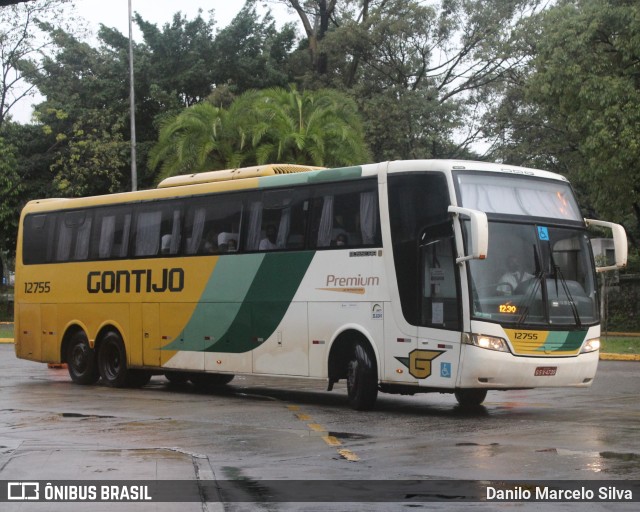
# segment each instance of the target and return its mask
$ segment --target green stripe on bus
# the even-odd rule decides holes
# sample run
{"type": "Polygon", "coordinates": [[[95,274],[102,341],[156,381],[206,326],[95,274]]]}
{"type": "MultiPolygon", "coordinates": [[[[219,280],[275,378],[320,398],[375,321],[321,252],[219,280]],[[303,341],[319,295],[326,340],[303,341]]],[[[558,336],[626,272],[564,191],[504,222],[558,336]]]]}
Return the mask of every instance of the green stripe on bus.
{"type": "Polygon", "coordinates": [[[315,253],[309,251],[293,253],[267,253],[221,257],[207,285],[200,301],[187,324],[176,340],[163,347],[164,350],[208,351],[231,353],[240,353],[252,350],[271,335],[282,320],[308,268],[315,253]]]}
{"type": "Polygon", "coordinates": [[[564,331],[565,332],[550,332],[544,345],[539,348],[540,351],[574,351],[579,349],[585,339],[586,331],[572,331],[568,332],[564,331]]]}
{"type": "Polygon", "coordinates": [[[235,320],[264,259],[265,254],[251,254],[247,255],[235,255],[221,256],[187,325],[174,341],[162,348],[166,350],[183,350],[200,351],[206,348],[204,342],[205,336],[213,340],[217,340],[223,337],[235,320]]]}
{"type": "Polygon", "coordinates": [[[239,353],[246,352],[256,348],[270,337],[282,320],[315,254],[313,251],[290,253],[267,253],[242,305],[227,333],[220,339],[216,341],[205,351],[239,353]]]}

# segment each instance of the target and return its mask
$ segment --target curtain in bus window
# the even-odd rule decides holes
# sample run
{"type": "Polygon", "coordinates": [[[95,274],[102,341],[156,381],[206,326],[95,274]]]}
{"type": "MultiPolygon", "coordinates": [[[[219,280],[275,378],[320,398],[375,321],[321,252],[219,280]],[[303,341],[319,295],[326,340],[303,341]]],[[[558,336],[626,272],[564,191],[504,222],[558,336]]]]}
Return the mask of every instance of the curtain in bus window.
{"type": "Polygon", "coordinates": [[[173,255],[178,253],[180,247],[181,233],[181,226],[180,222],[181,214],[180,210],[173,210],[173,219],[171,235],[170,251],[168,252],[173,255]]]}
{"type": "Polygon", "coordinates": [[[158,254],[160,245],[161,215],[161,211],[152,211],[150,212],[143,212],[139,213],[137,221],[135,256],[149,256],[158,254]]]}
{"type": "Polygon", "coordinates": [[[291,207],[287,207],[282,210],[279,226],[277,238],[276,243],[277,248],[280,249],[286,248],[290,229],[291,217],[291,207]]]}
{"type": "Polygon", "coordinates": [[[70,252],[73,233],[72,232],[72,227],[66,225],[65,221],[63,216],[60,221],[60,226],[58,234],[58,239],[56,255],[56,261],[65,261],[69,259],[70,252]]]}
{"type": "Polygon", "coordinates": [[[99,242],[98,257],[102,259],[107,258],[111,256],[114,239],[116,219],[115,214],[110,216],[106,216],[102,218],[100,239],[99,242]]]}
{"type": "Polygon", "coordinates": [[[319,226],[317,244],[318,247],[329,247],[332,239],[333,219],[333,211],[334,197],[331,195],[326,195],[324,199],[319,226]]]}
{"type": "Polygon", "coordinates": [[[128,246],[130,234],[131,226],[132,215],[129,213],[124,216],[124,223],[123,227],[121,243],[119,249],[118,256],[122,258],[127,256],[128,252],[128,246]]]}
{"type": "Polygon", "coordinates": [[[459,181],[462,198],[463,206],[489,213],[498,213],[557,218],[562,219],[581,220],[580,212],[569,186],[563,182],[545,182],[537,180],[501,177],[481,177],[461,175],[459,181]]]}
{"type": "Polygon", "coordinates": [[[247,250],[258,250],[261,237],[262,213],[263,205],[261,201],[251,202],[250,210],[249,223],[247,239],[247,250]]]}
{"type": "Polygon", "coordinates": [[[203,206],[195,210],[191,236],[187,241],[187,254],[196,254],[198,251],[202,242],[203,235],[206,218],[206,210],[203,206]]]}
{"type": "Polygon", "coordinates": [[[87,218],[80,226],[77,232],[75,249],[73,259],[77,261],[86,260],[89,254],[89,247],[92,218],[87,218]]]}
{"type": "Polygon", "coordinates": [[[375,243],[377,227],[377,196],[376,192],[364,192],[360,194],[360,217],[362,241],[363,245],[370,245],[375,243]]]}

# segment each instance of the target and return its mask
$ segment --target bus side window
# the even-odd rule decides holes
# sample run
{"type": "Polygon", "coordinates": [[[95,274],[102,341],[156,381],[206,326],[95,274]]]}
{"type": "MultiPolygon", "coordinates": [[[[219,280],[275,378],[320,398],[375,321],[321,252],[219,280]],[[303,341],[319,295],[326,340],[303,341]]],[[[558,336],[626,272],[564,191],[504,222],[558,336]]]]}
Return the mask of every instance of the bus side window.
{"type": "Polygon", "coordinates": [[[260,195],[254,195],[249,202],[249,219],[245,247],[251,251],[298,250],[305,248],[305,237],[310,200],[310,189],[304,188],[296,190],[274,190],[266,191],[260,195]]]}
{"type": "Polygon", "coordinates": [[[99,210],[96,214],[92,240],[91,245],[91,252],[92,258],[98,259],[125,258],[128,254],[129,241],[131,229],[132,217],[131,207],[113,207],[102,210],[99,210]]]}
{"type": "Polygon", "coordinates": [[[336,190],[336,186],[319,189],[313,205],[313,218],[311,226],[311,246],[319,248],[376,246],[381,244],[377,183],[371,180],[346,184],[336,190]]]}
{"type": "Polygon", "coordinates": [[[53,254],[55,235],[55,225],[57,214],[53,213],[48,213],[44,214],[32,214],[25,217],[24,224],[23,247],[23,264],[38,264],[47,263],[52,260],[53,254]]]}
{"type": "Polygon", "coordinates": [[[58,222],[57,239],[55,261],[61,262],[70,261],[78,261],[87,260],[89,253],[89,247],[92,219],[91,214],[84,210],[73,211],[65,212],[58,216],[58,222]]]}
{"type": "Polygon", "coordinates": [[[183,253],[190,255],[196,255],[216,254],[236,251],[240,235],[240,228],[242,216],[242,203],[240,194],[207,196],[190,203],[186,212],[184,232],[184,244],[183,253]]]}

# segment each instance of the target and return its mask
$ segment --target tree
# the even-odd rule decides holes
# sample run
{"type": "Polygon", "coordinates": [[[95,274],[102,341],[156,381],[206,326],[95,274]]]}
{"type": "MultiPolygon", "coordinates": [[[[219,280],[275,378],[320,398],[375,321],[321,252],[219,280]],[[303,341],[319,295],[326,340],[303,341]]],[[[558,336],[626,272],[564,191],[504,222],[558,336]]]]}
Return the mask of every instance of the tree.
{"type": "Polygon", "coordinates": [[[370,159],[364,140],[364,133],[356,104],[347,96],[334,90],[324,89],[300,92],[293,86],[288,89],[274,88],[256,93],[249,93],[237,100],[241,105],[246,102],[246,107],[241,107],[241,111],[250,112],[254,118],[246,130],[251,133],[256,163],[261,164],[269,162],[289,162],[322,166],[337,166],[364,163],[370,159]]]}
{"type": "Polygon", "coordinates": [[[296,10],[305,26],[317,32],[317,50],[307,29],[307,44],[311,51],[326,57],[325,66],[315,66],[305,82],[308,86],[319,83],[348,91],[356,99],[364,115],[367,139],[372,141],[373,158],[447,157],[464,156],[481,136],[479,121],[486,101],[496,90],[496,86],[508,78],[509,72],[519,61],[511,55],[517,24],[536,10],[538,0],[446,0],[430,3],[413,0],[343,0],[330,2],[307,0],[304,4],[291,0],[280,0],[296,10]],[[389,132],[389,117],[400,123],[389,132]],[[329,11],[327,31],[319,30],[329,11]]]}
{"type": "Polygon", "coordinates": [[[204,102],[189,108],[162,125],[157,145],[151,150],[150,167],[160,167],[162,177],[185,173],[190,173],[272,162],[290,162],[302,164],[340,166],[366,162],[368,156],[356,104],[343,94],[328,90],[299,92],[292,86],[290,89],[274,88],[263,91],[249,91],[238,97],[227,110],[204,102]]]}
{"type": "Polygon", "coordinates": [[[259,89],[277,86],[285,86],[292,81],[293,77],[288,67],[288,59],[296,40],[295,30],[293,24],[286,24],[278,31],[270,11],[261,18],[256,12],[255,0],[248,0],[230,24],[218,32],[213,43],[213,57],[208,63],[213,75],[213,81],[217,88],[227,84],[233,93],[239,94],[250,89],[259,89]]]}
{"type": "Polygon", "coordinates": [[[569,176],[595,213],[623,223],[635,244],[640,243],[640,81],[640,4],[630,0],[564,0],[532,20],[524,33],[536,46],[530,45],[532,58],[528,67],[521,71],[518,82],[511,88],[501,111],[494,119],[496,133],[502,134],[502,143],[495,154],[524,160],[523,153],[533,155],[527,159],[541,162],[569,176]]]}
{"type": "Polygon", "coordinates": [[[33,83],[25,83],[25,76],[39,68],[40,58],[45,51],[51,46],[51,40],[47,37],[46,30],[50,26],[60,24],[65,17],[64,7],[71,4],[71,0],[36,0],[13,5],[4,6],[0,11],[0,58],[1,64],[0,87],[0,130],[13,108],[21,101],[33,96],[36,91],[33,83]]]}
{"type": "Polygon", "coordinates": [[[15,148],[5,142],[4,138],[0,138],[0,252],[9,251],[13,253],[15,246],[15,242],[19,217],[16,213],[20,208],[20,201],[21,183],[18,175],[16,171],[17,165],[17,161],[15,148]]]}
{"type": "MultiPolygon", "coordinates": [[[[67,151],[61,152],[51,168],[55,175],[54,186],[58,195],[76,197],[118,192],[130,188],[128,177],[119,170],[128,167],[130,144],[122,139],[123,118],[113,121],[110,115],[100,110],[85,110],[75,122],[67,144],[67,151]]],[[[61,139],[63,135],[59,134],[57,138],[61,139]]]]}
{"type": "Polygon", "coordinates": [[[216,107],[206,101],[188,108],[173,118],[164,120],[161,125],[157,144],[150,151],[149,165],[153,169],[160,167],[159,179],[182,173],[195,173],[208,170],[238,167],[247,157],[241,153],[244,148],[244,139],[232,129],[235,120],[225,109],[216,107]]]}

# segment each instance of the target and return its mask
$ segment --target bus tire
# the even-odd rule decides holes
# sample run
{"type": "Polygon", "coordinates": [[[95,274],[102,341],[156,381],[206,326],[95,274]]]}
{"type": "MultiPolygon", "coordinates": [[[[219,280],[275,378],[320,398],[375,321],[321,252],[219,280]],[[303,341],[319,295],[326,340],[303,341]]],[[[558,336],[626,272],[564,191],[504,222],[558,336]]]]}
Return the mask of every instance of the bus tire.
{"type": "Polygon", "coordinates": [[[101,378],[107,386],[116,388],[127,387],[130,381],[129,372],[127,365],[124,344],[120,335],[114,331],[110,331],[105,334],[100,343],[98,351],[98,366],[101,378]]]}
{"type": "Polygon", "coordinates": [[[480,406],[484,401],[487,395],[487,390],[478,388],[461,388],[455,390],[454,394],[460,406],[464,408],[471,408],[480,406]]]}
{"type": "Polygon", "coordinates": [[[89,345],[85,331],[79,330],[72,335],[67,345],[65,355],[69,374],[73,382],[77,384],[86,385],[94,384],[99,380],[100,376],[97,365],[95,352],[89,345]]]}
{"type": "Polygon", "coordinates": [[[133,370],[129,369],[127,372],[126,387],[137,388],[145,386],[151,380],[152,374],[150,371],[142,370],[133,370]]]}
{"type": "Polygon", "coordinates": [[[195,373],[190,375],[189,379],[196,387],[205,388],[216,388],[221,387],[231,382],[236,375],[230,374],[202,373],[195,373]]]}
{"type": "Polygon", "coordinates": [[[353,409],[362,411],[367,410],[371,410],[374,406],[378,395],[377,372],[374,355],[367,349],[362,342],[357,342],[354,346],[353,353],[348,363],[347,372],[347,386],[348,400],[350,405],[353,409]]]}

